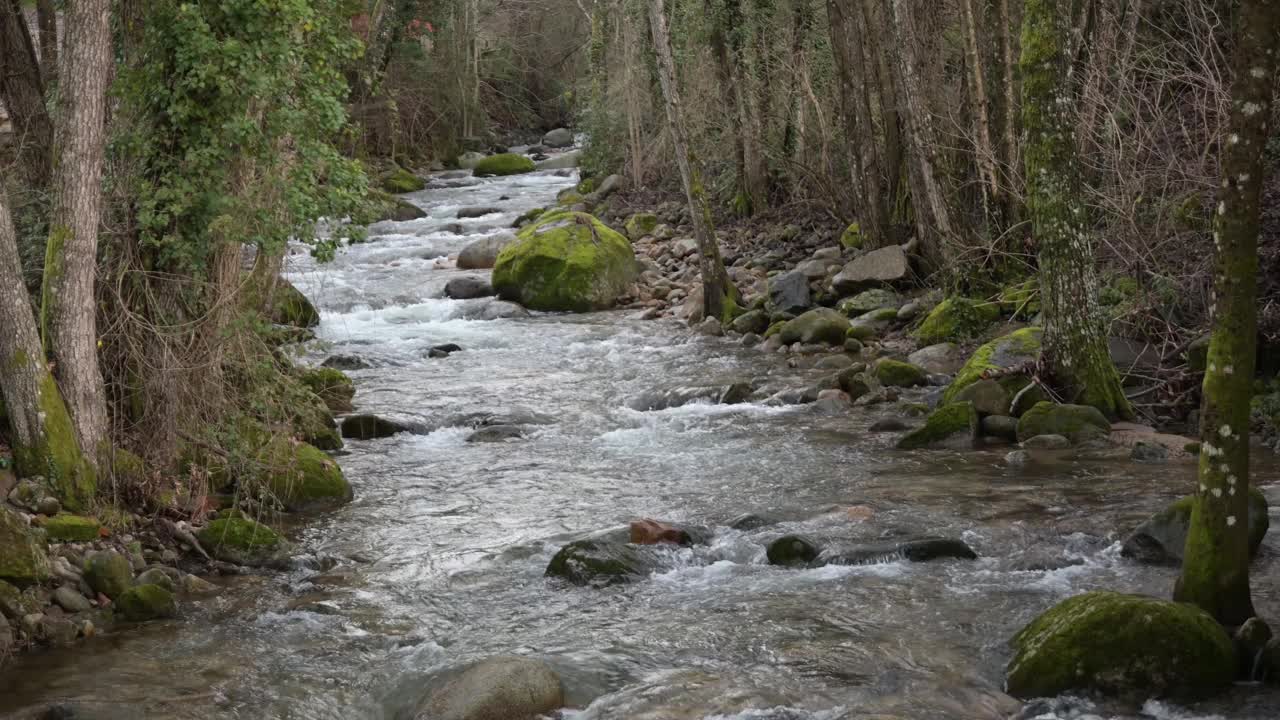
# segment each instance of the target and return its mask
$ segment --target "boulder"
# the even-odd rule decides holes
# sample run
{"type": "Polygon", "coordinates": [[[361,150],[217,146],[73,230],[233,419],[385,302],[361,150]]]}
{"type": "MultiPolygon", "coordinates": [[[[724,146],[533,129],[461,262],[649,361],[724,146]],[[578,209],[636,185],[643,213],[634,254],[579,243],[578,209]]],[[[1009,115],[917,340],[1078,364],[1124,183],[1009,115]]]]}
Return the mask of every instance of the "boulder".
{"type": "Polygon", "coordinates": [[[214,520],[198,531],[196,537],[204,548],[214,557],[225,562],[253,567],[276,566],[283,562],[283,556],[288,544],[272,529],[246,517],[229,517],[214,520]]]}
{"type": "Polygon", "coordinates": [[[49,518],[43,524],[48,539],[53,541],[72,542],[86,542],[98,539],[101,527],[98,521],[93,518],[63,513],[49,518]]]}
{"type": "Polygon", "coordinates": [[[692,530],[651,519],[646,518],[633,521],[629,524],[629,543],[637,545],[673,544],[683,546],[689,546],[706,542],[705,532],[700,530],[692,530]]]}
{"type": "Polygon", "coordinates": [[[128,559],[123,554],[113,551],[98,551],[89,555],[84,562],[83,571],[84,580],[92,590],[114,600],[120,596],[132,586],[133,576],[132,567],[128,559]]]}
{"type": "Polygon", "coordinates": [[[999,319],[1000,313],[998,304],[960,297],[951,297],[943,300],[928,314],[914,333],[914,337],[923,344],[931,344],[968,339],[979,335],[999,319]]]}
{"type": "Polygon", "coordinates": [[[409,427],[403,424],[373,415],[363,414],[348,416],[341,421],[341,433],[343,438],[364,440],[388,437],[395,434],[409,430],[409,427]]]}
{"type": "Polygon", "coordinates": [[[174,592],[176,588],[173,578],[160,567],[153,567],[140,573],[134,580],[134,586],[149,585],[156,585],[162,587],[170,592],[174,592]]]}
{"type": "Polygon", "coordinates": [[[353,491],[337,463],[328,455],[312,445],[278,437],[268,442],[257,455],[263,469],[261,479],[263,486],[286,511],[293,512],[330,508],[349,502],[353,496],[353,491]]]}
{"type": "Polygon", "coordinates": [[[841,300],[836,307],[839,311],[850,317],[855,317],[871,311],[893,309],[895,318],[901,301],[897,293],[887,289],[879,288],[875,288],[861,292],[852,297],[841,300]]]}
{"type": "Polygon", "coordinates": [[[849,262],[832,280],[831,291],[839,296],[847,296],[876,285],[889,284],[903,280],[910,273],[908,259],[902,247],[897,245],[891,245],[867,253],[849,262]]]}
{"type": "Polygon", "coordinates": [[[808,344],[842,345],[846,337],[846,333],[850,326],[849,319],[831,308],[815,308],[785,323],[779,332],[781,341],[785,344],[791,344],[797,342],[808,344]]]}
{"type": "Polygon", "coordinates": [[[320,316],[315,307],[307,297],[291,284],[281,278],[277,283],[271,295],[271,304],[268,315],[272,323],[300,328],[312,328],[320,324],[320,316]]]}
{"type": "Polygon", "coordinates": [[[567,544],[558,551],[550,562],[545,572],[547,576],[562,578],[576,585],[597,587],[630,582],[651,571],[651,564],[640,547],[608,538],[601,537],[580,539],[567,544]]]}
{"type": "Polygon", "coordinates": [[[1067,599],[1039,616],[1013,638],[1014,656],[1006,669],[1006,692],[1020,698],[1050,697],[1069,692],[1095,693],[1139,699],[1168,696],[1192,698],[1225,688],[1236,676],[1236,656],[1230,637],[1212,617],[1194,605],[1110,592],[1090,592],[1067,599]]]}
{"type": "Polygon", "coordinates": [[[124,619],[136,622],[176,617],[177,613],[177,604],[171,591],[155,584],[145,584],[130,588],[115,601],[116,610],[124,619]]]}
{"type": "MultiPolygon", "coordinates": [[[[1040,354],[1043,331],[1037,327],[1027,327],[986,343],[977,349],[956,375],[955,379],[944,394],[942,403],[953,402],[960,391],[992,372],[1006,373],[1011,370],[1033,366],[1040,354]]],[[[1000,377],[1002,384],[1012,392],[1025,386],[1029,381],[1025,375],[1011,374],[1000,377]]]]}
{"type": "Polygon", "coordinates": [[[569,170],[567,169],[578,167],[581,162],[582,154],[581,150],[572,150],[547,158],[535,161],[535,168],[538,170],[569,170]]]}
{"type": "MultiPolygon", "coordinates": [[[[1153,515],[1136,528],[1123,542],[1121,554],[1144,564],[1165,565],[1177,565],[1181,563],[1189,530],[1191,514],[1196,500],[1195,496],[1187,496],[1173,503],[1165,509],[1153,515]]],[[[1251,487],[1249,491],[1247,520],[1248,526],[1249,552],[1252,557],[1256,554],[1269,527],[1268,503],[1258,488],[1251,487]]]]}
{"type": "Polygon", "coordinates": [[[743,334],[751,333],[762,334],[767,331],[769,324],[769,316],[762,310],[753,310],[742,314],[733,320],[732,324],[732,328],[736,331],[743,334]]]}
{"type": "Polygon", "coordinates": [[[1019,420],[1017,433],[1020,441],[1039,435],[1060,435],[1067,438],[1073,444],[1079,444],[1095,438],[1104,437],[1110,432],[1111,426],[1105,416],[1095,407],[1083,405],[1057,404],[1050,402],[1040,402],[1023,414],[1019,420]]]}
{"type": "Polygon", "coordinates": [[[886,358],[875,363],[875,376],[884,387],[913,387],[928,385],[927,373],[923,369],[911,364],[886,358]]]}
{"type": "Polygon", "coordinates": [[[574,142],[573,132],[565,128],[557,128],[548,132],[543,136],[541,144],[550,148],[559,148],[572,146],[574,142]]]}
{"type": "Polygon", "coordinates": [[[381,189],[386,192],[396,194],[410,193],[422,190],[426,187],[426,181],[404,168],[397,165],[392,167],[379,175],[378,180],[381,189]]]}
{"type": "Polygon", "coordinates": [[[0,505],[0,580],[7,581],[20,585],[25,585],[42,581],[49,576],[49,564],[44,539],[29,527],[24,517],[0,505]]]}
{"type": "Polygon", "coordinates": [[[494,294],[493,288],[488,281],[480,277],[472,276],[464,276],[450,279],[445,285],[444,294],[447,298],[464,300],[490,296],[494,294]]]}
{"type": "Polygon", "coordinates": [[[802,313],[811,306],[810,290],[807,278],[801,273],[795,270],[770,277],[768,281],[768,296],[767,307],[774,313],[783,313],[798,314],[802,313]]]}
{"type": "Polygon", "coordinates": [[[79,591],[69,585],[60,585],[53,593],[52,598],[55,603],[69,613],[85,612],[90,610],[92,606],[88,599],[83,596],[79,591]]]}
{"type": "Polygon", "coordinates": [[[697,402],[712,404],[735,404],[745,402],[754,390],[749,383],[733,383],[726,385],[702,386],[680,386],[648,392],[627,401],[627,407],[639,411],[655,411],[678,407],[697,402]]]}
{"type": "Polygon", "coordinates": [[[908,362],[918,366],[932,374],[952,374],[958,371],[965,363],[965,358],[959,346],[950,342],[944,342],[926,346],[908,355],[908,362]]]}
{"type": "Polygon", "coordinates": [[[504,299],[517,302],[532,310],[584,312],[611,308],[620,296],[625,295],[636,274],[635,258],[630,242],[589,214],[568,212],[544,216],[518,233],[518,241],[501,250],[494,269],[492,282],[499,295],[504,299]]]}
{"type": "Polygon", "coordinates": [[[903,559],[913,562],[927,562],[939,559],[975,559],[979,556],[970,546],[958,539],[931,537],[898,542],[862,545],[841,549],[831,549],[823,552],[819,559],[822,564],[837,565],[860,565],[889,562],[903,559]]]}
{"type": "Polygon", "coordinates": [[[1008,415],[1010,411],[1012,398],[1007,390],[998,381],[991,379],[982,379],[962,389],[956,396],[955,401],[960,402],[971,402],[980,416],[997,415],[1008,415]]]}
{"type": "Polygon", "coordinates": [[[505,176],[534,172],[535,168],[534,162],[528,157],[512,153],[504,153],[486,157],[477,163],[473,169],[473,174],[478,177],[505,176]]]}
{"type": "Polygon", "coordinates": [[[771,542],[768,546],[766,552],[769,564],[778,566],[797,567],[807,567],[816,561],[822,550],[815,541],[806,537],[798,535],[786,535],[771,542]]]}
{"type": "Polygon", "coordinates": [[[459,209],[456,214],[457,219],[472,219],[481,217],[492,214],[498,214],[504,211],[500,208],[494,207],[469,207],[459,209]]]}
{"type": "Polygon", "coordinates": [[[469,170],[473,170],[487,157],[482,153],[474,151],[469,151],[464,153],[457,158],[457,163],[460,168],[469,170]]]}
{"type": "Polygon", "coordinates": [[[628,218],[624,224],[624,228],[627,235],[633,242],[639,240],[643,237],[652,234],[659,223],[659,219],[654,213],[635,213],[628,218]]]}
{"type": "Polygon", "coordinates": [[[565,703],[561,680],[554,670],[544,662],[518,656],[500,656],[487,659],[475,664],[453,677],[433,692],[415,716],[415,720],[535,720],[560,708],[565,703]]]}
{"type": "Polygon", "coordinates": [[[466,438],[466,442],[502,442],[524,437],[526,432],[523,427],[516,425],[493,425],[480,428],[473,432],[466,438]]]}
{"type": "Polygon", "coordinates": [[[302,372],[300,379],[316,396],[320,398],[330,412],[345,412],[351,410],[355,389],[352,380],[342,371],[329,367],[309,368],[302,372]]]}
{"type": "Polygon", "coordinates": [[[462,269],[488,269],[493,267],[500,252],[507,246],[516,241],[515,235],[507,233],[485,237],[474,241],[465,246],[460,252],[457,259],[457,268],[462,269]]]}
{"type": "Polygon", "coordinates": [[[924,426],[902,437],[897,444],[897,449],[939,448],[944,449],[971,449],[978,436],[979,428],[979,416],[971,403],[963,402],[943,406],[929,415],[924,426]]]}
{"type": "Polygon", "coordinates": [[[997,415],[988,415],[981,418],[981,431],[984,436],[993,437],[1012,442],[1017,442],[1017,419],[1009,416],[997,415]]]}

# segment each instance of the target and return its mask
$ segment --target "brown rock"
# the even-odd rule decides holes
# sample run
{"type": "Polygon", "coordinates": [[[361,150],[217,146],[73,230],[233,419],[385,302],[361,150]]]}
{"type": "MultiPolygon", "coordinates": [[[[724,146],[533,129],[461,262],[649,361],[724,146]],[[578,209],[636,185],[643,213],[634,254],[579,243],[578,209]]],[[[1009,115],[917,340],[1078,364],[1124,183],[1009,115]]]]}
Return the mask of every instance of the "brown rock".
{"type": "Polygon", "coordinates": [[[670,543],[682,545],[689,545],[692,541],[687,531],[675,527],[652,519],[646,518],[630,522],[630,543],[641,545],[654,545],[664,543],[670,543]]]}

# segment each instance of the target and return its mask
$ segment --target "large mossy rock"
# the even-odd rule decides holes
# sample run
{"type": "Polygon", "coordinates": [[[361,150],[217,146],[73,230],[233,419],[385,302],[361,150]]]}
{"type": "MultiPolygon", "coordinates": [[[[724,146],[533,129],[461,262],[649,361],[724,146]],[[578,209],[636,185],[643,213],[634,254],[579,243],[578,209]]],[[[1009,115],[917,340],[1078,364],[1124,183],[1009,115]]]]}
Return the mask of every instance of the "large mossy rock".
{"type": "Polygon", "coordinates": [[[942,301],[928,314],[914,333],[915,338],[922,344],[927,345],[951,341],[965,340],[977,336],[999,319],[1000,311],[998,305],[961,297],[952,297],[942,301]]]}
{"type": "Polygon", "coordinates": [[[383,172],[378,179],[380,188],[387,193],[401,194],[419,191],[425,188],[426,184],[424,180],[406,169],[397,165],[383,172]]]}
{"type": "Polygon", "coordinates": [[[4,507],[0,504],[0,580],[4,580],[20,586],[43,581],[50,574],[45,540],[30,528],[22,516],[4,507]]]}
{"type": "Polygon", "coordinates": [[[177,606],[173,593],[168,589],[156,584],[142,584],[129,589],[122,594],[115,602],[117,612],[126,620],[137,622],[175,617],[177,613],[177,606]]]}
{"type": "Polygon", "coordinates": [[[477,177],[494,176],[506,176],[533,172],[535,168],[533,161],[525,156],[512,153],[504,153],[486,157],[478,162],[474,168],[473,173],[477,177]]]}
{"type": "MultiPolygon", "coordinates": [[[[1146,564],[1181,564],[1190,526],[1190,520],[1196,497],[1188,496],[1176,501],[1166,508],[1147,519],[1126,538],[1122,546],[1122,555],[1146,564]]],[[[1269,527],[1268,503],[1258,488],[1251,487],[1249,491],[1249,509],[1247,514],[1249,547],[1251,557],[1256,554],[1269,527]]]]}
{"type": "Polygon", "coordinates": [[[1073,444],[1079,444],[1093,439],[1107,436],[1110,432],[1110,423],[1096,407],[1084,405],[1058,404],[1046,401],[1038,403],[1020,417],[1017,429],[1017,438],[1021,442],[1040,435],[1058,435],[1066,438],[1073,444]]]}
{"type": "Polygon", "coordinates": [[[353,492],[341,469],[333,459],[317,448],[306,443],[297,443],[285,438],[274,438],[257,454],[262,467],[260,479],[264,487],[290,512],[329,508],[349,502],[353,496],[353,492]]]}
{"type": "Polygon", "coordinates": [[[295,287],[286,281],[279,280],[271,295],[271,306],[269,310],[269,316],[271,321],[278,324],[301,328],[312,328],[319,325],[320,319],[318,311],[309,299],[295,287]]]}
{"type": "Polygon", "coordinates": [[[451,678],[434,692],[415,716],[416,720],[529,720],[550,715],[563,706],[565,702],[561,680],[555,671],[543,661],[517,656],[500,656],[483,660],[451,678]]]}
{"type": "Polygon", "coordinates": [[[654,213],[635,213],[628,218],[625,223],[624,228],[627,235],[632,241],[638,241],[643,237],[652,234],[659,223],[659,218],[654,213]]]}
{"type": "Polygon", "coordinates": [[[545,575],[564,579],[576,585],[605,586],[630,582],[648,573],[652,564],[646,561],[647,556],[640,547],[608,538],[601,537],[580,539],[567,544],[559,550],[550,562],[545,575]]]}
{"type": "Polygon", "coordinates": [[[924,426],[902,437],[897,444],[898,449],[918,449],[922,448],[943,449],[971,449],[978,436],[980,424],[979,417],[972,403],[960,402],[941,407],[929,415],[924,426]]]}
{"type": "Polygon", "coordinates": [[[627,239],[587,213],[566,212],[542,217],[538,222],[521,230],[515,243],[509,245],[500,252],[493,271],[492,283],[496,291],[503,299],[517,302],[532,310],[583,312],[610,308],[626,292],[637,271],[634,253],[627,239]]]}
{"type": "Polygon", "coordinates": [[[278,565],[288,544],[271,528],[244,517],[228,517],[213,520],[197,533],[197,538],[205,549],[217,559],[236,564],[254,567],[278,565]]]}
{"type": "Polygon", "coordinates": [[[352,401],[355,391],[353,381],[344,373],[337,369],[324,367],[306,369],[301,376],[301,382],[323,401],[331,412],[345,412],[352,410],[352,401]]]}
{"type": "Polygon", "coordinates": [[[91,553],[84,561],[83,574],[85,580],[93,590],[114,600],[119,597],[132,586],[133,576],[132,567],[127,557],[117,552],[108,550],[91,553]]]}
{"type": "MultiPolygon", "coordinates": [[[[1033,364],[1040,355],[1043,331],[1038,327],[1027,327],[986,343],[977,349],[956,375],[955,379],[945,392],[942,400],[944,404],[955,401],[960,391],[992,372],[1004,373],[1010,370],[1033,364]]],[[[1028,381],[1024,375],[1006,375],[1001,382],[1013,392],[1011,385],[1016,381],[1020,390],[1028,381]]]]}
{"type": "Polygon", "coordinates": [[[850,325],[848,318],[835,310],[828,308],[816,308],[806,312],[784,324],[779,332],[780,339],[785,345],[797,342],[808,344],[842,345],[850,325]]]}
{"type": "Polygon", "coordinates": [[[49,540],[65,542],[86,542],[98,539],[101,527],[99,522],[95,518],[63,513],[47,518],[43,525],[49,540]]]}
{"type": "Polygon", "coordinates": [[[926,372],[921,368],[906,362],[886,358],[876,362],[874,370],[876,379],[883,385],[887,387],[914,387],[928,385],[928,378],[926,372]]]}
{"type": "Polygon", "coordinates": [[[1143,699],[1153,696],[1196,697],[1228,686],[1235,678],[1236,658],[1231,639],[1212,617],[1193,605],[1113,592],[1092,592],[1072,597],[1045,612],[1011,640],[1016,652],[1006,671],[1006,692],[1018,698],[1049,697],[1072,691],[1143,699]]]}

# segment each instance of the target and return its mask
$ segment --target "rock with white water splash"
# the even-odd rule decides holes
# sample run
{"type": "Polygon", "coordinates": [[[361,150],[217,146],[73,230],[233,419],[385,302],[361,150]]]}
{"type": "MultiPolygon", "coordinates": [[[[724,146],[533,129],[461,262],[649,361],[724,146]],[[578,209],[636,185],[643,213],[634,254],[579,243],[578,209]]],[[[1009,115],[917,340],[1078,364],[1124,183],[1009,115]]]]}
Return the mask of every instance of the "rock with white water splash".
{"type": "Polygon", "coordinates": [[[343,419],[341,425],[341,433],[344,438],[364,440],[387,437],[410,429],[404,424],[369,414],[361,414],[349,416],[343,419]]]}
{"type": "Polygon", "coordinates": [[[503,233],[472,241],[461,250],[458,256],[457,265],[458,269],[488,269],[493,267],[501,250],[517,240],[514,234],[503,233]]]}
{"type": "Polygon", "coordinates": [[[453,299],[472,299],[490,296],[494,294],[493,287],[483,278],[472,276],[464,276],[450,279],[446,284],[444,290],[445,297],[453,299]]]}
{"type": "Polygon", "coordinates": [[[493,207],[469,207],[459,209],[456,214],[457,219],[472,219],[482,217],[486,215],[497,214],[502,212],[501,208],[493,207]]]}

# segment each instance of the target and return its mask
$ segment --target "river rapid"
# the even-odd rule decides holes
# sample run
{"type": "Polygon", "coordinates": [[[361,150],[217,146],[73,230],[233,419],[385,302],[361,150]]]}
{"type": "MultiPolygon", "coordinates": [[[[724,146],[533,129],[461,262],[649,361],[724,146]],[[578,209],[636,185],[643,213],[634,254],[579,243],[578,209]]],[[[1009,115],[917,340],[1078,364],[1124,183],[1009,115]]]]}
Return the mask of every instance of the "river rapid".
{"type": "MultiPolygon", "coordinates": [[[[1104,706],[1064,698],[1025,708],[1000,693],[1008,639],[1032,617],[1067,596],[1096,588],[1169,595],[1176,571],[1135,565],[1119,557],[1118,540],[1144,517],[1192,488],[1195,467],[1073,457],[1010,468],[999,451],[905,453],[891,448],[896,435],[866,432],[888,408],[860,408],[831,417],[809,406],[694,404],[652,413],[627,409],[627,400],[654,389],[744,381],[800,388],[822,373],[787,368],[787,357],[692,333],[675,321],[643,321],[626,311],[492,320],[472,319],[485,302],[441,299],[444,283],[462,273],[443,260],[480,236],[503,232],[521,212],[548,204],[577,178],[545,171],[510,178],[434,180],[427,190],[407,196],[430,217],[371,227],[369,242],[344,248],[333,262],[318,266],[301,249],[289,259],[289,276],[323,311],[309,363],[333,354],[358,355],[373,367],[354,371],[357,410],[405,420],[434,431],[349,443],[339,459],[356,490],[355,502],[293,529],[302,552],[288,573],[213,579],[224,587],[214,599],[184,603],[182,618],[98,637],[81,646],[18,658],[0,674],[0,715],[25,718],[32,709],[69,702],[81,718],[247,718],[376,720],[409,718],[433,677],[493,654],[525,654],[548,661],[563,676],[574,720],[648,719],[786,720],[1043,718],[1259,719],[1280,717],[1280,692],[1246,684],[1200,706],[1104,706]],[[570,587],[542,575],[551,555],[570,538],[642,517],[707,525],[715,530],[710,546],[667,550],[660,570],[636,583],[604,589],[570,587]],[[980,560],[793,570],[766,565],[764,548],[773,537],[796,531],[854,541],[924,535],[959,536],[978,551],[980,560]],[[448,424],[451,416],[524,407],[554,419],[518,442],[467,443],[469,429],[448,424]],[[782,523],[747,532],[729,529],[731,519],[748,512],[774,514],[782,523]],[[447,358],[426,359],[426,349],[445,342],[464,348],[447,358]],[[500,213],[458,221],[459,208],[497,206],[500,213]],[[863,521],[842,508],[869,505],[875,513],[863,521]]],[[[1263,616],[1280,620],[1280,534],[1272,531],[1253,570],[1255,603],[1263,616]]],[[[1273,507],[1280,507],[1274,459],[1262,459],[1256,473],[1273,507]]]]}

